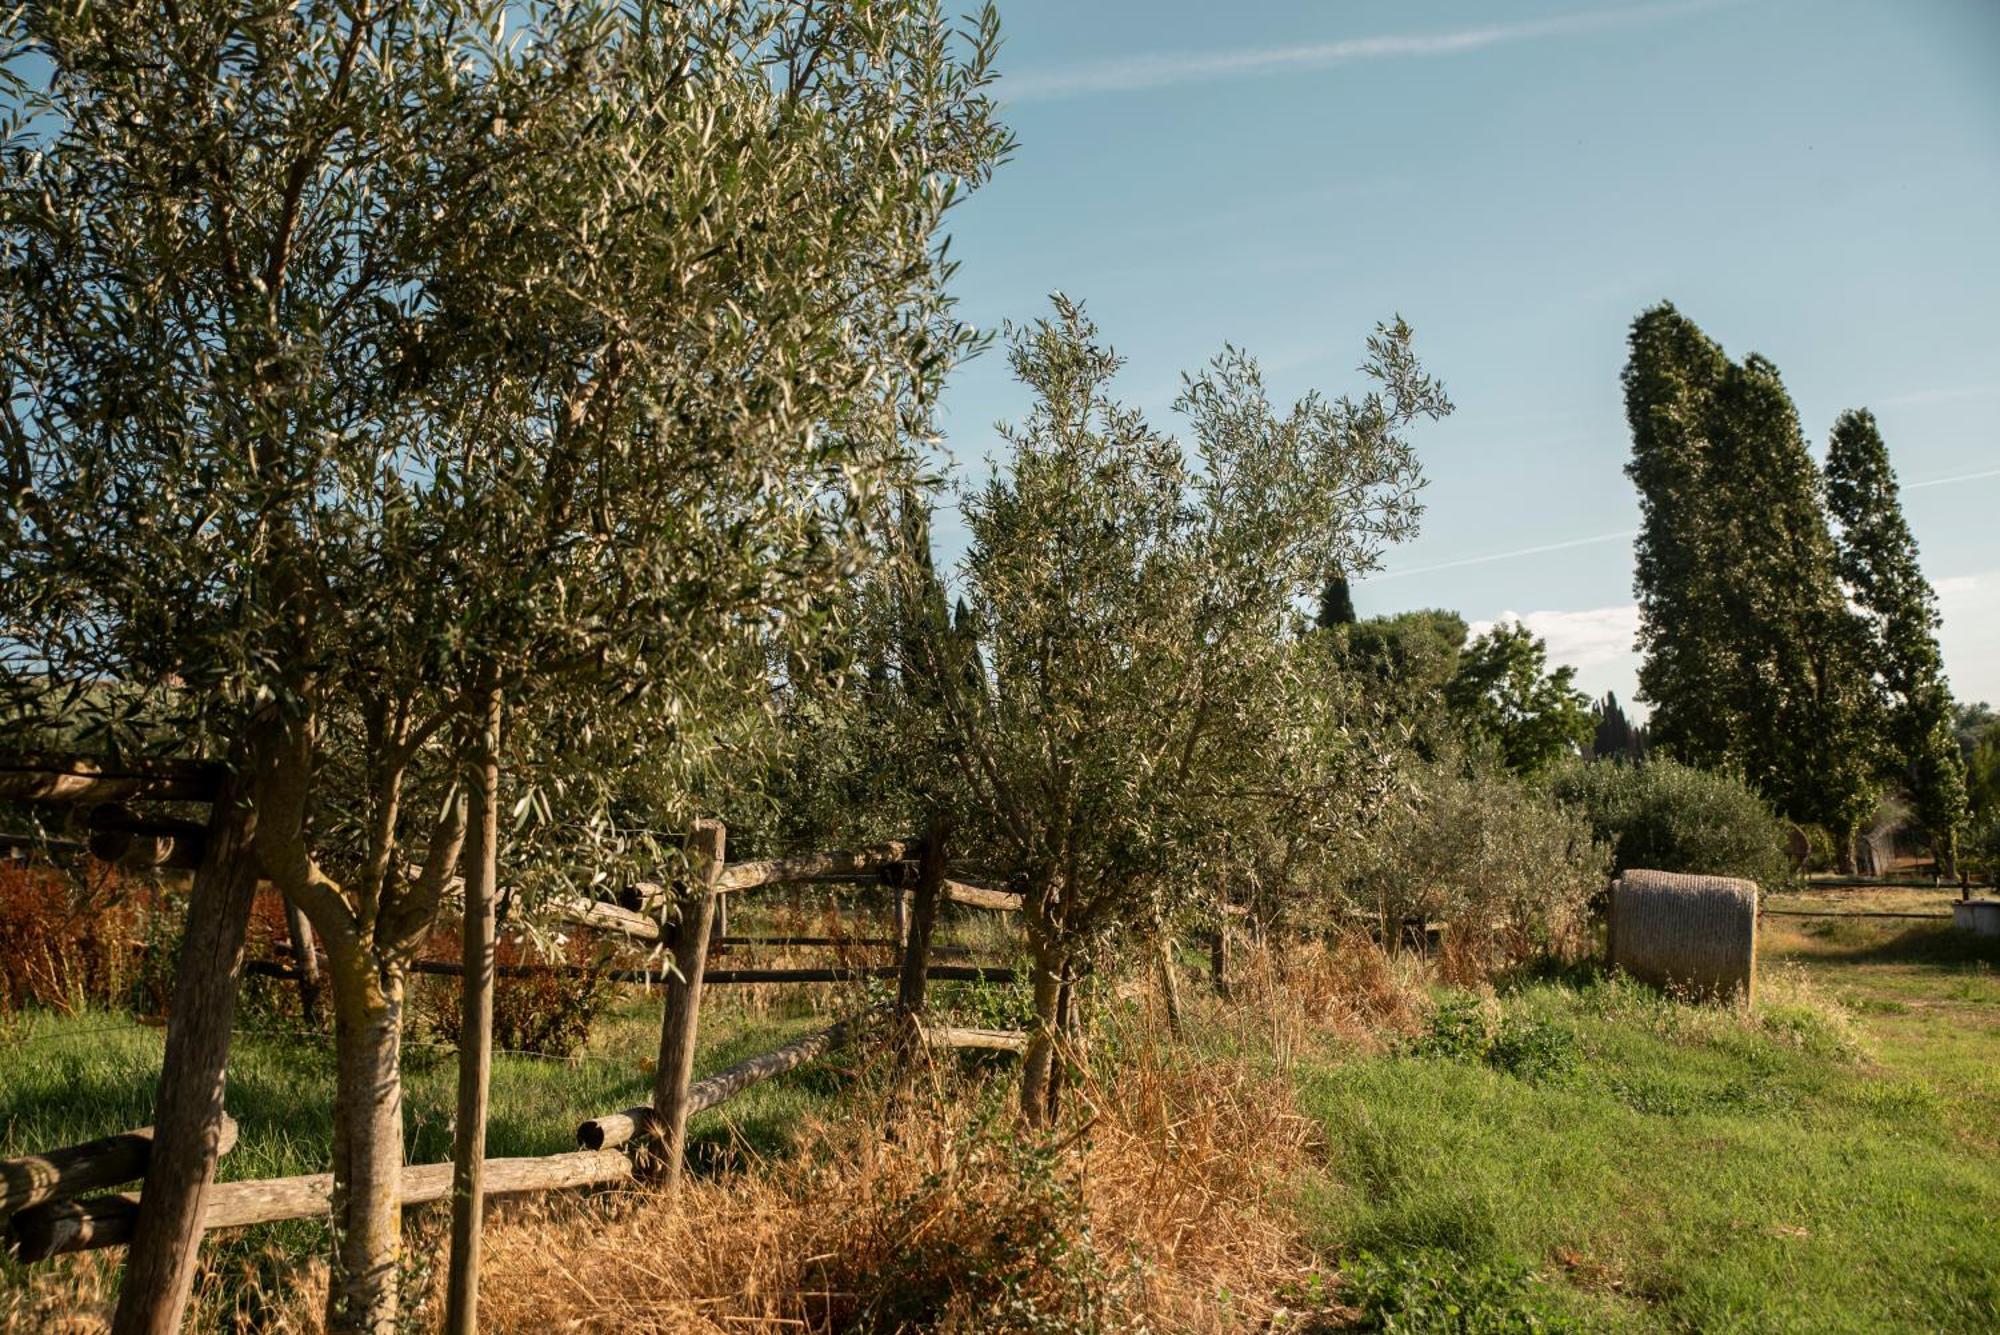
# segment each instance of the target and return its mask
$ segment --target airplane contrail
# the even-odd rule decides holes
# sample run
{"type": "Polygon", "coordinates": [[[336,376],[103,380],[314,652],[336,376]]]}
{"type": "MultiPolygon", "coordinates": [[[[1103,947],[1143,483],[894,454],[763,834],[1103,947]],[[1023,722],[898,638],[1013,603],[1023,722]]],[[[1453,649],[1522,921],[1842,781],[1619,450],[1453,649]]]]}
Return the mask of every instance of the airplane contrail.
{"type": "MultiPolygon", "coordinates": [[[[1367,583],[1479,565],[1628,539],[1637,536],[1637,529],[1614,532],[1462,558],[1423,566],[1388,571],[1363,577],[1359,582],[1367,583]]],[[[2000,467],[1903,484],[1902,490],[1913,490],[2000,477],[2000,467]]]]}

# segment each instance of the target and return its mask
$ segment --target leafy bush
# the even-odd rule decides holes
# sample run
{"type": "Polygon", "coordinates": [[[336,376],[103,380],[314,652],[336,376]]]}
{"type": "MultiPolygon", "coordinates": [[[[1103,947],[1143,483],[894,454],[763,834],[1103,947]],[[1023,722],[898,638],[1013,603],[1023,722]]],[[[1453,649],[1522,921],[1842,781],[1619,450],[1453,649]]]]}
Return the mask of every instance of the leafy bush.
{"type": "Polygon", "coordinates": [[[164,1013],[180,927],[180,904],[154,885],[130,879],[92,862],[75,875],[49,866],[15,865],[0,867],[0,1012],[32,1005],[68,1012],[90,1005],[132,1008],[147,1016],[164,1013]]]}
{"type": "Polygon", "coordinates": [[[1790,883],[1795,877],[1788,858],[1786,827],[1754,792],[1733,775],[1691,768],[1660,757],[1636,765],[1579,761],[1557,771],[1550,784],[1557,799],[1586,817],[1596,838],[1612,848],[1615,870],[1638,868],[1744,877],[1768,888],[1790,883]]]}
{"type": "Polygon", "coordinates": [[[1490,764],[1445,762],[1421,766],[1414,774],[1406,800],[1387,815],[1351,868],[1342,890],[1353,907],[1380,915],[1391,930],[1404,919],[1419,918],[1446,923],[1448,952],[1463,972],[1475,972],[1538,953],[1567,951],[1579,942],[1588,898],[1601,887],[1608,859],[1579,815],[1557,804],[1543,791],[1490,764]]]}
{"type": "Polygon", "coordinates": [[[1540,1017],[1523,1016],[1501,1011],[1468,994],[1450,994],[1433,1013],[1425,1030],[1404,1045],[1410,1055],[1483,1063],[1499,1071],[1530,1082],[1558,1079],[1574,1070],[1578,1063],[1577,1040],[1573,1030],[1540,1017]]]}
{"type": "Polygon", "coordinates": [[[1505,1259],[1471,1260],[1444,1250],[1422,1250],[1385,1258],[1363,1252],[1343,1272],[1348,1299],[1362,1310],[1366,1329],[1417,1335],[1519,1335],[1535,1332],[1568,1332],[1579,1327],[1554,1308],[1545,1289],[1523,1264],[1505,1259]]]}
{"type": "MultiPolygon", "coordinates": [[[[617,989],[602,963],[581,940],[565,940],[553,960],[539,954],[530,943],[504,936],[496,944],[496,963],[504,968],[520,965],[554,965],[519,976],[499,975],[494,982],[492,1041],[497,1050],[527,1052],[566,1058],[577,1053],[588,1039],[592,1024],[603,1012],[617,989]]],[[[462,988],[457,978],[429,978],[414,1000],[420,1025],[438,1042],[455,1046],[459,1035],[462,988]]],[[[433,933],[431,957],[458,955],[455,934],[448,951],[438,949],[446,932],[433,933]]]]}
{"type": "Polygon", "coordinates": [[[1987,814],[1971,831],[1963,854],[1968,864],[1968,871],[1982,876],[1991,882],[2000,882],[2000,808],[1987,814]]]}

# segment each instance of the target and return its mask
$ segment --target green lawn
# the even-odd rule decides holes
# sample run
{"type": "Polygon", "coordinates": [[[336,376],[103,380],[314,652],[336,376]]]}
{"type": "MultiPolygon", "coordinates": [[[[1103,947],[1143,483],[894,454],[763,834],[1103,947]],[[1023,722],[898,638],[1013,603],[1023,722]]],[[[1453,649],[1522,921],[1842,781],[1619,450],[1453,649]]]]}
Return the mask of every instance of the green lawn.
{"type": "Polygon", "coordinates": [[[1448,998],[1429,1034],[1400,1054],[1311,1066],[1302,1077],[1302,1103],[1327,1130],[1327,1168],[1304,1193],[1312,1237],[1359,1277],[1349,1296],[1372,1297],[1377,1316],[1402,1308],[1408,1329],[1528,1329],[1527,1316],[1586,1329],[1795,1331],[1992,1330],[2000,1327],[2000,948],[1927,923],[1766,919],[1760,1002],[1753,1013],[1671,1004],[1632,984],[1587,978],[1522,982],[1481,1007],[1448,998]],[[1425,1323],[1456,1301],[1461,1312],[1425,1323]]]}

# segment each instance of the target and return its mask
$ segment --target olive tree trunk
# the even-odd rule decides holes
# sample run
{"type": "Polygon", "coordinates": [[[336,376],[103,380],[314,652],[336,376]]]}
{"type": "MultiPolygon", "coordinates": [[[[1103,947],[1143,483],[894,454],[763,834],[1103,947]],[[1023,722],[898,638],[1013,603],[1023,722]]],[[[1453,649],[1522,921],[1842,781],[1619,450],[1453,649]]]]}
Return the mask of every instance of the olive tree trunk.
{"type": "Polygon", "coordinates": [[[1023,1124],[1033,1129],[1047,1124],[1049,1089],[1056,1043],[1063,975],[1060,959],[1047,924],[1038,910],[1031,910],[1029,925],[1034,1021],[1029,1031],[1023,1059],[1020,1115],[1023,1124]]]}
{"type": "Polygon", "coordinates": [[[336,1076],[333,1221],[337,1242],[327,1301],[327,1327],[330,1332],[393,1335],[397,1328],[401,1213],[398,1193],[403,1157],[400,1062],[405,980],[399,967],[378,971],[370,954],[354,953],[332,960],[336,1021],[336,1076]]]}

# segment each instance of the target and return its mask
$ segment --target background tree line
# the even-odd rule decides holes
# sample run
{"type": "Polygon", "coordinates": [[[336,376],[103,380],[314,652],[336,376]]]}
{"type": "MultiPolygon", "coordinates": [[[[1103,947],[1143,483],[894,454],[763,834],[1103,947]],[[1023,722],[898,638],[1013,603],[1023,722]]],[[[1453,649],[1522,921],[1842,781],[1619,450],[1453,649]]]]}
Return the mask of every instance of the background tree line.
{"type": "Polygon", "coordinates": [[[1965,761],[1954,736],[1954,708],[1936,642],[1936,598],[1921,572],[1885,446],[1871,413],[1848,411],[1835,422],[1823,467],[1815,463],[1776,367],[1760,355],[1736,363],[1670,304],[1646,310],[1632,325],[1624,384],[1633,449],[1627,472],[1639,490],[1643,522],[1636,546],[1641,695],[1653,707],[1648,727],[1653,745],[1694,765],[1738,771],[1788,819],[1828,831],[1844,868],[1851,868],[1856,831],[1886,786],[1906,792],[1940,869],[1952,873],[1968,812],[1965,761]]]}

